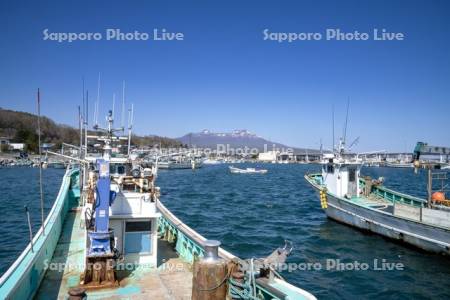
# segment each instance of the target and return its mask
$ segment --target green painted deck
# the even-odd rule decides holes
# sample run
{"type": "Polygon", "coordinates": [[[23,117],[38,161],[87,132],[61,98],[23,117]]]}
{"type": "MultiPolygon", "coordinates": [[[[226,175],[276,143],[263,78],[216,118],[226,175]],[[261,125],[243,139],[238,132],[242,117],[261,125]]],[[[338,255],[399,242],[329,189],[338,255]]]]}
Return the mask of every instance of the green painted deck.
{"type": "MultiPolygon", "coordinates": [[[[158,268],[148,269],[140,269],[132,271],[118,271],[119,287],[112,289],[87,290],[88,299],[171,299],[184,300],[191,299],[192,281],[192,266],[180,259],[170,244],[165,241],[158,240],[158,268]]],[[[85,238],[85,234],[80,221],[81,210],[68,211],[57,246],[44,278],[36,295],[35,299],[66,299],[70,288],[78,286],[83,269],[85,238]],[[53,267],[53,263],[63,263],[66,267],[62,272],[53,267]]]]}

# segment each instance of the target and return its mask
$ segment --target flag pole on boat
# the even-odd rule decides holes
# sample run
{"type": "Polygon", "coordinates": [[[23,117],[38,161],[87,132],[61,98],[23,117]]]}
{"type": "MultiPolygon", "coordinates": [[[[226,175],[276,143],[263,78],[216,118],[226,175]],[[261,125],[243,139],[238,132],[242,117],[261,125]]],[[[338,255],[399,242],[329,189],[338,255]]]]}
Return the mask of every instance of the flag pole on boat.
{"type": "Polygon", "coordinates": [[[27,205],[24,206],[27,217],[29,231],[30,241],[31,248],[31,252],[34,252],[33,245],[33,239],[31,223],[29,211],[27,205]]]}
{"type": "Polygon", "coordinates": [[[44,213],[44,199],[42,181],[42,163],[41,142],[41,132],[40,121],[41,117],[40,112],[40,89],[38,88],[37,94],[38,124],[38,143],[39,163],[39,176],[40,196],[41,216],[42,232],[44,236],[45,234],[44,213]]]}

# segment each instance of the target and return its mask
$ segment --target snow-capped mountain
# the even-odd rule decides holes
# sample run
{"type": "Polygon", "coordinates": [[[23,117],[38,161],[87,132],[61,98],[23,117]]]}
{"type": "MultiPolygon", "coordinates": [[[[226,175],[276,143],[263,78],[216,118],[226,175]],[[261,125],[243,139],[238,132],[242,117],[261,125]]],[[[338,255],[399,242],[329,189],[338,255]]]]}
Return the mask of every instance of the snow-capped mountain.
{"type": "Polygon", "coordinates": [[[228,145],[229,147],[240,148],[247,147],[252,148],[256,148],[263,151],[265,149],[270,150],[274,147],[286,149],[290,147],[285,145],[267,140],[245,129],[234,130],[230,132],[217,133],[206,129],[197,133],[190,133],[176,139],[185,144],[190,145],[194,145],[198,147],[206,147],[216,149],[218,145],[228,145]]]}

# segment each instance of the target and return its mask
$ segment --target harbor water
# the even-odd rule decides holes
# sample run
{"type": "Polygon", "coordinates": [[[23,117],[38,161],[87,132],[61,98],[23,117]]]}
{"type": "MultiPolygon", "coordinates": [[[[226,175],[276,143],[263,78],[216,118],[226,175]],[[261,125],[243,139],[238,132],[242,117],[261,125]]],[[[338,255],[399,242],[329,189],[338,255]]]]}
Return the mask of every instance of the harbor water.
{"type": "MultiPolygon", "coordinates": [[[[316,295],[320,299],[371,299],[375,298],[404,299],[448,299],[450,295],[448,280],[450,273],[450,258],[426,253],[388,240],[377,235],[366,233],[328,219],[320,207],[318,196],[303,178],[305,173],[320,171],[317,165],[266,164],[261,165],[250,164],[242,167],[261,167],[268,170],[268,174],[230,174],[227,165],[213,165],[194,170],[180,170],[160,171],[157,183],[161,188],[161,201],[178,217],[205,237],[220,240],[224,248],[242,258],[265,257],[287,240],[293,241],[294,249],[287,262],[291,269],[281,272],[284,278],[316,295]],[[368,270],[351,270],[358,264],[368,265],[368,270]],[[392,264],[401,265],[403,269],[387,270],[392,264]]],[[[3,218],[3,225],[0,229],[0,272],[4,272],[28,243],[28,231],[23,205],[27,203],[33,213],[32,220],[35,231],[38,227],[40,218],[39,203],[38,169],[30,168],[0,168],[0,204],[8,218],[3,218]]],[[[416,175],[412,169],[364,168],[362,173],[377,178],[381,176],[386,180],[385,185],[396,190],[422,197],[426,195],[426,175],[424,171],[416,175]]],[[[50,209],[52,202],[56,197],[64,170],[44,169],[46,212],[50,209]]]]}

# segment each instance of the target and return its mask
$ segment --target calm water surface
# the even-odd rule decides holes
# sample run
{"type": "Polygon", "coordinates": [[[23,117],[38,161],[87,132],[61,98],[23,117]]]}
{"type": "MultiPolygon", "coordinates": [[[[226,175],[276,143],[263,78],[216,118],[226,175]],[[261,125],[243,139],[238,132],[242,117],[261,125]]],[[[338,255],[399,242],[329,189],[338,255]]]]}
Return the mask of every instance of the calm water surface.
{"type": "MultiPolygon", "coordinates": [[[[243,258],[264,257],[283,244],[285,239],[291,240],[295,247],[288,261],[305,267],[307,263],[320,263],[322,270],[285,271],[282,275],[290,282],[307,290],[324,299],[371,299],[375,298],[396,299],[448,299],[450,295],[448,280],[450,273],[450,258],[424,253],[399,244],[393,243],[379,236],[365,233],[327,219],[320,207],[318,197],[303,178],[305,173],[317,171],[319,167],[312,165],[278,165],[267,164],[259,166],[269,169],[268,174],[260,175],[230,174],[226,165],[207,166],[195,171],[188,170],[160,171],[158,182],[162,192],[161,200],[182,220],[206,237],[222,241],[224,248],[243,258]],[[326,270],[326,259],[340,259],[342,263],[353,262],[366,263],[371,267],[366,271],[348,271],[326,270]],[[389,262],[403,263],[404,271],[378,271],[373,268],[374,259],[385,259],[389,262]]],[[[33,212],[34,231],[39,227],[39,198],[37,181],[38,170],[25,168],[15,169],[0,169],[1,192],[0,201],[3,212],[3,225],[0,229],[0,267],[2,272],[13,262],[28,242],[27,228],[23,205],[27,202],[33,212]]],[[[362,170],[364,174],[374,177],[385,176],[387,186],[419,196],[425,196],[425,173],[415,175],[411,169],[370,168],[362,170]]],[[[47,169],[44,173],[45,177],[46,208],[47,212],[59,189],[63,170],[47,169]]]]}

